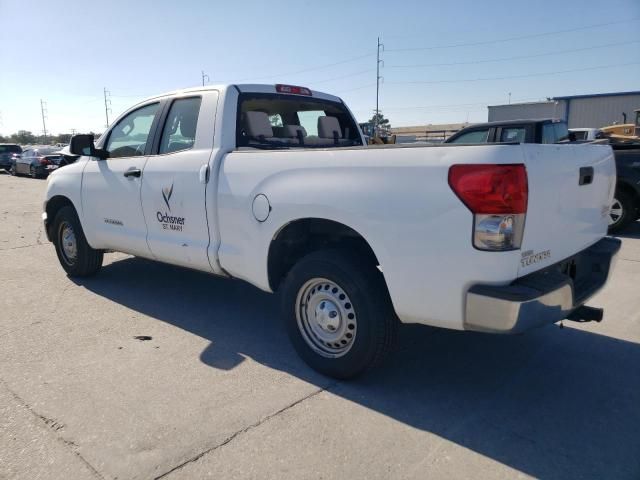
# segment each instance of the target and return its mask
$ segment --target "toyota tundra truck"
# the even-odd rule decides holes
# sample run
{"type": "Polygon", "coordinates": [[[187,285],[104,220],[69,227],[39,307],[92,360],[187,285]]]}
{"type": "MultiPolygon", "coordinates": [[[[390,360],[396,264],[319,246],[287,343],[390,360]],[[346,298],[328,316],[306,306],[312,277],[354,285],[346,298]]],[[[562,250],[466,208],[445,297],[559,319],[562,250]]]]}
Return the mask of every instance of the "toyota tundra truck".
{"type": "Polygon", "coordinates": [[[231,278],[242,279],[267,292],[279,292],[284,325],[297,352],[312,368],[335,378],[350,378],[379,363],[392,347],[399,323],[416,323],[452,329],[496,333],[518,333],[568,318],[580,321],[601,320],[602,310],[584,305],[608,281],[621,241],[606,236],[609,210],[615,185],[615,164],[610,146],[592,145],[488,144],[476,145],[387,145],[367,147],[352,113],[339,97],[292,85],[224,85],[182,90],[149,98],[123,113],[95,144],[91,135],[74,135],[69,150],[80,159],[49,176],[43,215],[44,226],[64,270],[72,277],[97,274],[106,251],[117,251],[231,278]]]}

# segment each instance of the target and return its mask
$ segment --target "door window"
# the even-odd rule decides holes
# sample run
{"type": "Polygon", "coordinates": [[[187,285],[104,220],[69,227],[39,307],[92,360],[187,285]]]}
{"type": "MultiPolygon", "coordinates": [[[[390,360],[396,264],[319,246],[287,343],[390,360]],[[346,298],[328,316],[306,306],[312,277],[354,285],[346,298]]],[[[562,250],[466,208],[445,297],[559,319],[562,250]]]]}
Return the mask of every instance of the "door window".
{"type": "Polygon", "coordinates": [[[197,127],[197,123],[201,102],[201,97],[188,98],[175,100],[172,104],[165,123],[162,134],[159,153],[164,154],[190,149],[194,145],[197,127]]]}
{"type": "Polygon", "coordinates": [[[453,140],[451,143],[472,144],[483,143],[487,143],[489,130],[485,129],[486,130],[477,130],[466,133],[453,140]]]}
{"type": "Polygon", "coordinates": [[[106,148],[109,153],[110,158],[143,156],[149,139],[152,124],[160,104],[156,103],[141,108],[129,114],[122,119],[114,126],[109,134],[106,148]]]}

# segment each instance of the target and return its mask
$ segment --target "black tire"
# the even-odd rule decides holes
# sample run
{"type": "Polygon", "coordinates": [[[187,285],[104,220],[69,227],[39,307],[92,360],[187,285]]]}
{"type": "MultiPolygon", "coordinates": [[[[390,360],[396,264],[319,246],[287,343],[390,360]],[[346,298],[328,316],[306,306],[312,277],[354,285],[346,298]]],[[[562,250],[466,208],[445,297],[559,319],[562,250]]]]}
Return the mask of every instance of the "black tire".
{"type": "Polygon", "coordinates": [[[611,213],[611,221],[614,223],[610,223],[608,231],[611,233],[617,233],[625,229],[630,223],[636,219],[637,215],[637,208],[634,202],[633,196],[622,190],[618,190],[614,196],[614,205],[619,205],[621,210],[620,214],[614,217],[611,213]]]}
{"type": "Polygon", "coordinates": [[[16,167],[13,163],[7,172],[12,176],[16,176],[17,172],[16,171],[16,167]]]}
{"type": "Polygon", "coordinates": [[[92,248],[87,242],[78,217],[74,208],[69,205],[60,209],[55,218],[51,227],[51,234],[58,258],[63,268],[70,276],[79,277],[84,277],[94,275],[101,268],[103,260],[103,252],[92,248]],[[67,254],[65,248],[63,248],[63,235],[68,232],[69,227],[73,234],[76,247],[75,252],[75,256],[67,254]]]}
{"type": "MultiPolygon", "coordinates": [[[[282,315],[291,341],[298,354],[309,366],[321,373],[337,379],[352,378],[380,364],[394,346],[399,322],[393,309],[382,274],[375,265],[361,257],[342,250],[324,250],[309,254],[294,265],[287,275],[282,286],[282,315]],[[350,324],[345,315],[338,313],[338,323],[353,329],[354,334],[349,339],[348,350],[338,356],[331,356],[333,351],[317,338],[312,339],[311,329],[303,327],[305,316],[303,312],[309,312],[314,288],[304,301],[298,302],[299,294],[304,296],[317,279],[321,284],[325,279],[335,286],[341,297],[350,302],[345,304],[350,318],[357,318],[357,326],[350,324]],[[300,310],[297,305],[305,304],[300,310]]],[[[325,308],[322,300],[316,300],[317,308],[325,308]]],[[[327,288],[317,288],[318,292],[327,288]]],[[[337,296],[336,303],[341,308],[337,296]]],[[[348,336],[350,331],[344,330],[348,336]]]]}
{"type": "Polygon", "coordinates": [[[35,168],[36,167],[30,166],[30,174],[31,178],[36,179],[38,178],[37,172],[35,168]]]}

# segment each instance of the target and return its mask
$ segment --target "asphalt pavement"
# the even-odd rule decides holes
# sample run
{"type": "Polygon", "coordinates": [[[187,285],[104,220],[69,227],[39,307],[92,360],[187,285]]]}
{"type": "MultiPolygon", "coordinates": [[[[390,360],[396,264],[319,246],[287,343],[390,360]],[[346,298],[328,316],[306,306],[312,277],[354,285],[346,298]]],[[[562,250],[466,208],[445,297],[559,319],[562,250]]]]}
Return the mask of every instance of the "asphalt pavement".
{"type": "Polygon", "coordinates": [[[313,479],[504,479],[535,477],[549,479],[640,479],[640,223],[623,236],[623,250],[610,284],[589,303],[606,309],[603,323],[552,325],[521,336],[503,336],[449,331],[419,326],[402,326],[398,349],[383,367],[351,382],[338,382],[312,372],[295,354],[278,319],[278,299],[246,284],[116,253],[106,255],[104,267],[96,277],[81,280],[67,278],[43,232],[40,216],[46,181],[0,175],[0,479],[194,479],[198,478],[313,479]]]}

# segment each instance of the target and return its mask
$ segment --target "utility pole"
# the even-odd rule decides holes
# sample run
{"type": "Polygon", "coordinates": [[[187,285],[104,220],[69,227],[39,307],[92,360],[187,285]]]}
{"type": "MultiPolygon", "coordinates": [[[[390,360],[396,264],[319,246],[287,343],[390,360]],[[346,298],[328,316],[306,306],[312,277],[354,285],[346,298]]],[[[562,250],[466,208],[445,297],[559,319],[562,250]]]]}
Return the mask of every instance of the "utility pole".
{"type": "Polygon", "coordinates": [[[111,97],[110,91],[108,91],[105,86],[103,90],[104,94],[105,115],[106,117],[106,128],[109,128],[109,112],[111,112],[111,104],[110,95],[111,97]]]}
{"type": "Polygon", "coordinates": [[[508,103],[511,104],[511,92],[509,92],[508,95],[508,103]]]}
{"type": "Polygon", "coordinates": [[[73,136],[75,135],[77,130],[75,128],[71,128],[71,135],[73,136]]]}
{"type": "Polygon", "coordinates": [[[382,78],[380,75],[380,64],[383,62],[380,58],[381,47],[384,52],[384,45],[380,41],[380,36],[377,39],[377,54],[376,77],[376,107],[375,111],[374,132],[374,137],[379,137],[379,101],[380,79],[382,78]]]}
{"type": "Polygon", "coordinates": [[[41,113],[42,117],[43,129],[44,138],[43,143],[46,144],[47,140],[46,119],[46,113],[47,115],[46,106],[46,101],[45,103],[42,99],[40,100],[41,106],[41,113]]]}
{"type": "Polygon", "coordinates": [[[205,77],[208,83],[210,80],[209,76],[203,71],[201,71],[202,81],[202,86],[205,86],[205,77]]]}

